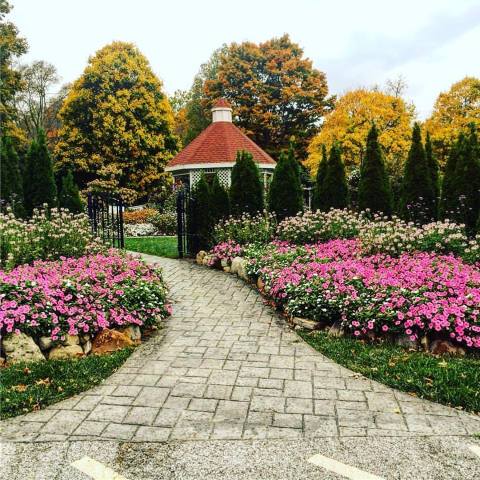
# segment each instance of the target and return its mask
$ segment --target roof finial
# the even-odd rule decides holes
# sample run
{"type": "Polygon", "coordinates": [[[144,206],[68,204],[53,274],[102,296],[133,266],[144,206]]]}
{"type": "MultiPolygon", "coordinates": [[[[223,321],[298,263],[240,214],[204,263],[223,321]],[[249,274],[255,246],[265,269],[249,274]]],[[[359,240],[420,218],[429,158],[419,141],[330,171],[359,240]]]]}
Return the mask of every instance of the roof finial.
{"type": "Polygon", "coordinates": [[[212,113],[212,122],[232,122],[232,109],[228,101],[224,98],[220,98],[213,104],[212,113]]]}

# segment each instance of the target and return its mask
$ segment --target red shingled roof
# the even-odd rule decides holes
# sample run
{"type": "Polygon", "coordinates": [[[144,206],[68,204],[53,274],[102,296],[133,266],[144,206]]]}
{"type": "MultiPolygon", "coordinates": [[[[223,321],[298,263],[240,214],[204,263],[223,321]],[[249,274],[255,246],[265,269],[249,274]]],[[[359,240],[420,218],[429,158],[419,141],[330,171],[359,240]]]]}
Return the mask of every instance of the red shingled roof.
{"type": "Polygon", "coordinates": [[[229,102],[224,98],[220,98],[213,104],[213,108],[231,108],[231,106],[229,102]]]}
{"type": "Polygon", "coordinates": [[[232,122],[214,122],[208,126],[205,130],[172,159],[166,167],[171,167],[192,164],[203,164],[229,162],[234,162],[238,151],[243,150],[250,152],[253,156],[254,161],[258,163],[275,165],[275,161],[257,145],[244,134],[232,122]]]}

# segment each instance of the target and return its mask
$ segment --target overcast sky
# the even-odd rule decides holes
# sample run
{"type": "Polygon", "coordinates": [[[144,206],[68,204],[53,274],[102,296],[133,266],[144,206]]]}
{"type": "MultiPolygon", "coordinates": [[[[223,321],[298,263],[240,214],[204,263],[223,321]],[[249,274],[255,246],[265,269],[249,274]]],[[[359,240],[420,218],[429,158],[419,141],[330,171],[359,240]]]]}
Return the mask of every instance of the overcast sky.
{"type": "Polygon", "coordinates": [[[44,60],[55,64],[64,84],[76,79],[86,66],[88,57],[104,45],[114,40],[133,41],[148,58],[156,74],[163,80],[166,91],[170,94],[177,89],[188,89],[200,65],[208,59],[213,50],[225,43],[247,41],[260,42],[287,32],[300,45],[316,67],[326,73],[330,92],[338,94],[359,86],[382,85],[388,79],[402,75],[408,83],[407,99],[415,103],[420,120],[429,115],[437,95],[467,75],[480,77],[480,0],[242,0],[238,1],[196,0],[10,0],[14,7],[10,17],[28,41],[31,49],[21,61],[44,60]]]}

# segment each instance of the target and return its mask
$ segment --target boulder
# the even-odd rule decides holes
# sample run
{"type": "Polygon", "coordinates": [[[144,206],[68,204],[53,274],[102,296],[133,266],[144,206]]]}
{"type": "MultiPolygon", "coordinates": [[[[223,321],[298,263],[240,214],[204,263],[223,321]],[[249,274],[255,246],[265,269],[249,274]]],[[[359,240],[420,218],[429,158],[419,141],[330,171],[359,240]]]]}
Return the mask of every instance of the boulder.
{"type": "Polygon", "coordinates": [[[127,335],[129,339],[136,343],[140,343],[141,341],[141,336],[142,336],[140,328],[138,325],[130,325],[125,328],[121,329],[119,329],[119,331],[127,335]]]}
{"type": "Polygon", "coordinates": [[[265,284],[261,277],[258,277],[257,282],[257,287],[261,292],[264,289],[265,285],[265,284]]]}
{"type": "Polygon", "coordinates": [[[420,341],[420,343],[424,351],[428,352],[430,348],[430,341],[428,337],[427,336],[423,336],[420,341]]]}
{"type": "Polygon", "coordinates": [[[237,272],[237,275],[241,278],[246,281],[249,281],[249,277],[246,271],[247,260],[243,259],[241,259],[241,261],[239,264],[237,272]]]}
{"type": "Polygon", "coordinates": [[[224,268],[228,267],[229,265],[229,261],[226,259],[221,259],[221,267],[224,268]]]}
{"type": "Polygon", "coordinates": [[[51,337],[43,336],[41,336],[38,342],[41,350],[48,350],[52,347],[54,343],[51,337]]]}
{"type": "Polygon", "coordinates": [[[416,340],[411,340],[409,336],[405,334],[401,334],[401,335],[396,336],[394,340],[395,344],[401,346],[405,348],[417,350],[419,349],[419,342],[416,340]]]}
{"type": "Polygon", "coordinates": [[[223,271],[227,273],[230,273],[231,272],[231,268],[227,266],[228,267],[223,267],[223,271]]]}
{"type": "Polygon", "coordinates": [[[23,333],[17,334],[9,334],[5,336],[2,342],[7,362],[12,363],[23,361],[41,361],[45,359],[39,347],[30,336],[23,333]]]}
{"type": "Polygon", "coordinates": [[[344,330],[340,321],[336,321],[328,330],[328,334],[329,336],[338,337],[343,337],[344,335],[344,330]]]}
{"type": "Polygon", "coordinates": [[[325,323],[320,322],[308,319],[306,319],[298,317],[293,317],[291,322],[295,325],[305,329],[312,330],[319,330],[324,328],[325,327],[325,323]]]}
{"type": "Polygon", "coordinates": [[[207,254],[207,252],[203,250],[201,250],[197,253],[196,258],[196,263],[200,265],[204,264],[203,263],[203,260],[204,258],[207,254]]]}
{"type": "Polygon", "coordinates": [[[88,333],[82,333],[79,335],[80,343],[82,345],[88,342],[91,342],[91,335],[88,333]]]}
{"type": "Polygon", "coordinates": [[[434,340],[430,346],[430,350],[432,354],[439,355],[446,354],[464,356],[466,352],[462,347],[454,345],[454,344],[447,340],[434,340]]]}
{"type": "Polygon", "coordinates": [[[87,355],[91,352],[92,348],[92,343],[89,339],[88,341],[82,344],[83,353],[86,355],[87,355]]]}
{"type": "Polygon", "coordinates": [[[62,343],[65,346],[79,345],[80,343],[80,339],[78,335],[66,335],[66,336],[62,343]]]}
{"type": "Polygon", "coordinates": [[[231,273],[233,274],[237,274],[240,265],[243,261],[243,258],[241,257],[235,257],[232,259],[231,266],[231,273]]]}
{"type": "Polygon", "coordinates": [[[108,353],[128,347],[133,346],[134,342],[125,333],[115,330],[108,329],[104,329],[94,338],[92,346],[92,354],[103,354],[108,353]]]}
{"type": "Polygon", "coordinates": [[[84,355],[84,351],[80,345],[61,345],[52,348],[49,352],[48,358],[51,360],[58,359],[69,359],[81,357],[84,355]]]}

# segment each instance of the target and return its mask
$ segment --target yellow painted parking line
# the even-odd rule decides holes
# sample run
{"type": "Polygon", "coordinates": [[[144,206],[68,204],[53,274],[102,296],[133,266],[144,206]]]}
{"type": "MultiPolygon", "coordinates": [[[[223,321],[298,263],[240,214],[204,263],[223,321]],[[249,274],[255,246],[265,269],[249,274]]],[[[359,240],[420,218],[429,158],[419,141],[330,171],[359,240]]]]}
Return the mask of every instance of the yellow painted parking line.
{"type": "Polygon", "coordinates": [[[117,473],[110,468],[99,462],[87,456],[81,457],[81,459],[71,463],[71,466],[81,471],[89,476],[95,480],[127,480],[125,477],[117,473]]]}
{"type": "Polygon", "coordinates": [[[469,449],[475,454],[479,457],[480,457],[480,446],[474,445],[469,445],[469,449]]]}
{"type": "Polygon", "coordinates": [[[315,465],[319,466],[328,470],[332,472],[343,476],[351,480],[384,480],[383,478],[369,473],[343,463],[337,461],[319,454],[317,454],[308,459],[309,462],[315,465]]]}

